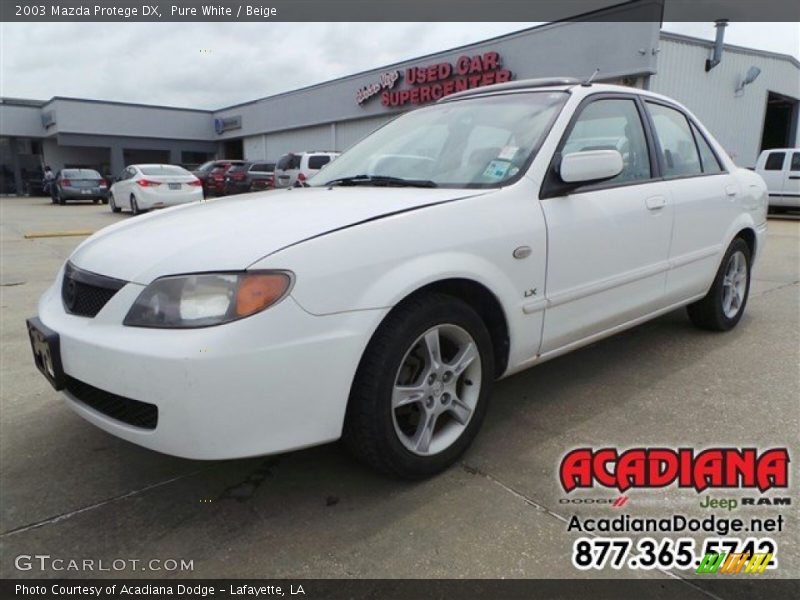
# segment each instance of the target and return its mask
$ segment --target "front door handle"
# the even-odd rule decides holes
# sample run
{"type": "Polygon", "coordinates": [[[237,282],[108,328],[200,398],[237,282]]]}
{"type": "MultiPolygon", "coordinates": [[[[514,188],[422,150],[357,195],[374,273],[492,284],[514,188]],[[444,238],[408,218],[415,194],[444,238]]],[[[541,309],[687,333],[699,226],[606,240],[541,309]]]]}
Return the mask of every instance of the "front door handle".
{"type": "Polygon", "coordinates": [[[653,196],[646,199],[645,202],[647,209],[653,211],[662,209],[666,204],[666,197],[662,195],[656,195],[658,196],[653,196]]]}
{"type": "Polygon", "coordinates": [[[737,187],[733,185],[730,185],[726,186],[725,191],[726,195],[730,197],[734,197],[737,195],[738,191],[737,187]]]}

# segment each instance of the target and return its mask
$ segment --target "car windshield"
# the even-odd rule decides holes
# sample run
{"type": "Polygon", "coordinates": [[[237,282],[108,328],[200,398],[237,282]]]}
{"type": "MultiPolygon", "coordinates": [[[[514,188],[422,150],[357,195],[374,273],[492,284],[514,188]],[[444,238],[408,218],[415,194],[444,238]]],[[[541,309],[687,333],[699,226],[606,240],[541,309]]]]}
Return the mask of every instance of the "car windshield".
{"type": "Polygon", "coordinates": [[[139,169],[143,175],[152,176],[183,176],[190,175],[190,173],[181,167],[170,165],[155,165],[151,166],[141,166],[139,169]]]}
{"type": "Polygon", "coordinates": [[[489,96],[439,104],[411,112],[396,119],[363,140],[338,158],[309,180],[309,185],[403,185],[403,180],[440,187],[498,187],[521,174],[566,100],[568,93],[548,91],[489,96]]]}
{"type": "Polygon", "coordinates": [[[97,171],[89,169],[66,169],[61,172],[62,177],[72,179],[102,179],[101,175],[97,171]]]}

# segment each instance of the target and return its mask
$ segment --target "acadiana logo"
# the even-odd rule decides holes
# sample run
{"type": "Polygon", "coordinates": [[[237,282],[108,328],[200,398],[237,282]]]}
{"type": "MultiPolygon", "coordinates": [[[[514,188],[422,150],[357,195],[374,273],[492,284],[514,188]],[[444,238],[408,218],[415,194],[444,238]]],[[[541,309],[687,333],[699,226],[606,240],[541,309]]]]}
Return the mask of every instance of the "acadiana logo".
{"type": "Polygon", "coordinates": [[[560,464],[560,483],[567,493],[577,488],[605,487],[624,492],[631,488],[662,488],[675,483],[682,488],[694,488],[698,493],[710,488],[757,488],[762,492],[775,488],[788,488],[788,476],[789,454],[787,448],[773,448],[760,452],[755,448],[718,448],[706,449],[696,453],[693,448],[634,448],[620,452],[615,448],[578,448],[567,453],[560,464]]]}

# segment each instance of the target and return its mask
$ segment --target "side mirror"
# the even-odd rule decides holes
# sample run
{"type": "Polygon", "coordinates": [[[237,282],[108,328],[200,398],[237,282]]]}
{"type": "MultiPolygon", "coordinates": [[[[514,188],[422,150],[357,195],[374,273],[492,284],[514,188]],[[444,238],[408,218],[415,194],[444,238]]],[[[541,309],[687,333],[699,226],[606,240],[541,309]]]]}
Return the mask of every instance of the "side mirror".
{"type": "Polygon", "coordinates": [[[570,153],[563,156],[560,164],[559,173],[561,180],[566,183],[584,183],[601,181],[615,177],[621,173],[624,166],[621,154],[616,150],[590,150],[570,153]]]}

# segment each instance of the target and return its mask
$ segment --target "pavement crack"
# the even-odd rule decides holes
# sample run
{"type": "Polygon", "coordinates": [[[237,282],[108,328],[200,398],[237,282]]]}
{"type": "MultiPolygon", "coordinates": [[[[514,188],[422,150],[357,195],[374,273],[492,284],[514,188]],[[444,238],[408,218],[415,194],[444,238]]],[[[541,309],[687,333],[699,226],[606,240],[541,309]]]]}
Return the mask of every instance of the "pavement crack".
{"type": "Polygon", "coordinates": [[[480,475],[511,494],[522,500],[527,504],[565,523],[570,523],[567,518],[551,510],[541,503],[509,486],[488,473],[478,468],[462,462],[462,468],[469,473],[475,475],[480,475]]]}
{"type": "Polygon", "coordinates": [[[122,500],[132,497],[177,481],[191,477],[207,470],[213,467],[205,467],[200,469],[145,486],[136,490],[131,491],[58,515],[36,522],[9,530],[0,534],[0,540],[9,537],[45,526],[55,524],[81,514],[107,505],[122,500]]]}
{"type": "MultiPolygon", "coordinates": [[[[800,284],[800,280],[794,280],[796,281],[787,282],[781,285],[766,290],[753,295],[756,296],[761,296],[765,295],[790,287],[800,284]]],[[[761,280],[764,281],[770,281],[768,280],[761,280]]]]}
{"type": "MultiPolygon", "coordinates": [[[[489,473],[488,473],[463,461],[460,463],[464,471],[473,475],[479,475],[541,512],[546,514],[566,524],[570,523],[570,520],[550,509],[542,503],[519,491],[501,481],[489,473]]],[[[704,589],[689,579],[678,574],[669,569],[658,568],[657,570],[664,575],[677,580],[696,590],[698,592],[713,600],[724,600],[710,591],[704,589]]],[[[591,532],[582,532],[582,535],[593,537],[600,537],[596,534],[591,532]]]]}

